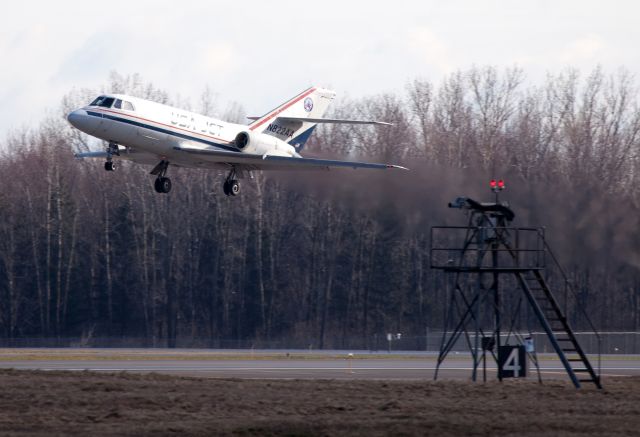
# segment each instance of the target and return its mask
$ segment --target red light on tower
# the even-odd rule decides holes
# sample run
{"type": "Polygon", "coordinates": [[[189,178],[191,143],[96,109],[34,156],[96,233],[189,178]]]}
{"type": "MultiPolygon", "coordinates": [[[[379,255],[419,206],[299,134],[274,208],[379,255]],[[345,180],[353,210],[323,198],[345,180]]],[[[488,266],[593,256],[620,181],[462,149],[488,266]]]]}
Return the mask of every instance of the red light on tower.
{"type": "Polygon", "coordinates": [[[506,187],[505,183],[503,179],[495,180],[497,179],[491,179],[490,182],[490,190],[497,194],[499,192],[505,189],[506,187]]]}

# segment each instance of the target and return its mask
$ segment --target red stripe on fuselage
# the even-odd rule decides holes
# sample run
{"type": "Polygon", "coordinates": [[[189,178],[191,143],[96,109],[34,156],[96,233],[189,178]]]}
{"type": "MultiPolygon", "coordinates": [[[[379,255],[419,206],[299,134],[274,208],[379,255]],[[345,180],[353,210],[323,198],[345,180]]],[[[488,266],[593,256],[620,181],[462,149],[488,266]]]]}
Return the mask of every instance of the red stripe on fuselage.
{"type": "Polygon", "coordinates": [[[286,103],[281,107],[277,108],[264,118],[258,121],[254,124],[249,125],[249,129],[253,130],[266,122],[270,120],[291,106],[315,91],[317,88],[313,87],[308,90],[297,97],[286,103]]]}

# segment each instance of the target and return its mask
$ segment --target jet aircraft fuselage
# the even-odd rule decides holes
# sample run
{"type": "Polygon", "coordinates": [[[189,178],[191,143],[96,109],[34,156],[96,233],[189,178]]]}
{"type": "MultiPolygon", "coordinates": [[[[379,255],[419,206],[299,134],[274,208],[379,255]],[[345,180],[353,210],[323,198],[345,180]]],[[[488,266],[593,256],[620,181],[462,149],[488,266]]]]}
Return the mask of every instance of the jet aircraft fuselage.
{"type": "Polygon", "coordinates": [[[106,151],[77,153],[78,158],[105,158],[105,170],[115,171],[114,159],[123,159],[155,166],[150,173],[156,176],[155,188],[158,193],[168,193],[171,189],[171,181],[166,175],[169,165],[188,167],[222,169],[230,171],[223,186],[226,195],[236,195],[239,191],[238,180],[256,170],[327,169],[336,167],[383,169],[404,167],[386,164],[303,158],[299,153],[318,123],[389,124],[373,121],[327,119],[321,118],[336,94],[332,91],[316,87],[311,87],[261,117],[250,117],[253,121],[247,125],[226,122],[192,112],[134,97],[120,94],[105,94],[98,97],[86,107],[72,111],[68,116],[68,121],[79,130],[107,142],[106,151]]]}

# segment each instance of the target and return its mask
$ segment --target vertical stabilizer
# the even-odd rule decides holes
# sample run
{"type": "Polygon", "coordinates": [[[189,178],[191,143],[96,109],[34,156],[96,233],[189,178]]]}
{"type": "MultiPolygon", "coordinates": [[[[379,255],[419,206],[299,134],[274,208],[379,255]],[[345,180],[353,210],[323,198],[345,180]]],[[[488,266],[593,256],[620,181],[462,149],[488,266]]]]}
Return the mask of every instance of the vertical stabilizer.
{"type": "Polygon", "coordinates": [[[317,87],[311,87],[257,119],[249,125],[249,129],[257,133],[262,133],[273,136],[290,144],[299,152],[306,142],[315,128],[316,123],[304,121],[305,118],[314,119],[322,118],[335,96],[335,92],[317,87]],[[292,118],[296,120],[285,120],[280,117],[292,118]]]}

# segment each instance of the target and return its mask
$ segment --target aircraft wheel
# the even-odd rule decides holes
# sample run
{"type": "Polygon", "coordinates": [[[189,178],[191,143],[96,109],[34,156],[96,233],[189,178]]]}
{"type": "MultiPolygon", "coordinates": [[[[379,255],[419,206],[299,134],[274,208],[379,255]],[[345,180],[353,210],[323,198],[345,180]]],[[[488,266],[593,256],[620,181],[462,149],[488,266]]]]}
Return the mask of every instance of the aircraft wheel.
{"type": "Polygon", "coordinates": [[[160,177],[155,180],[154,187],[156,192],[161,193],[169,193],[171,190],[172,185],[170,179],[166,177],[160,177]]]}
{"type": "Polygon", "coordinates": [[[240,190],[240,186],[238,181],[236,180],[232,180],[228,182],[228,190],[231,196],[235,196],[239,194],[240,190]]]}
{"type": "Polygon", "coordinates": [[[116,166],[115,165],[112,161],[106,161],[104,167],[106,171],[115,171],[116,166]]]}
{"type": "Polygon", "coordinates": [[[229,181],[225,181],[223,184],[223,191],[226,196],[230,196],[229,181]]]}

